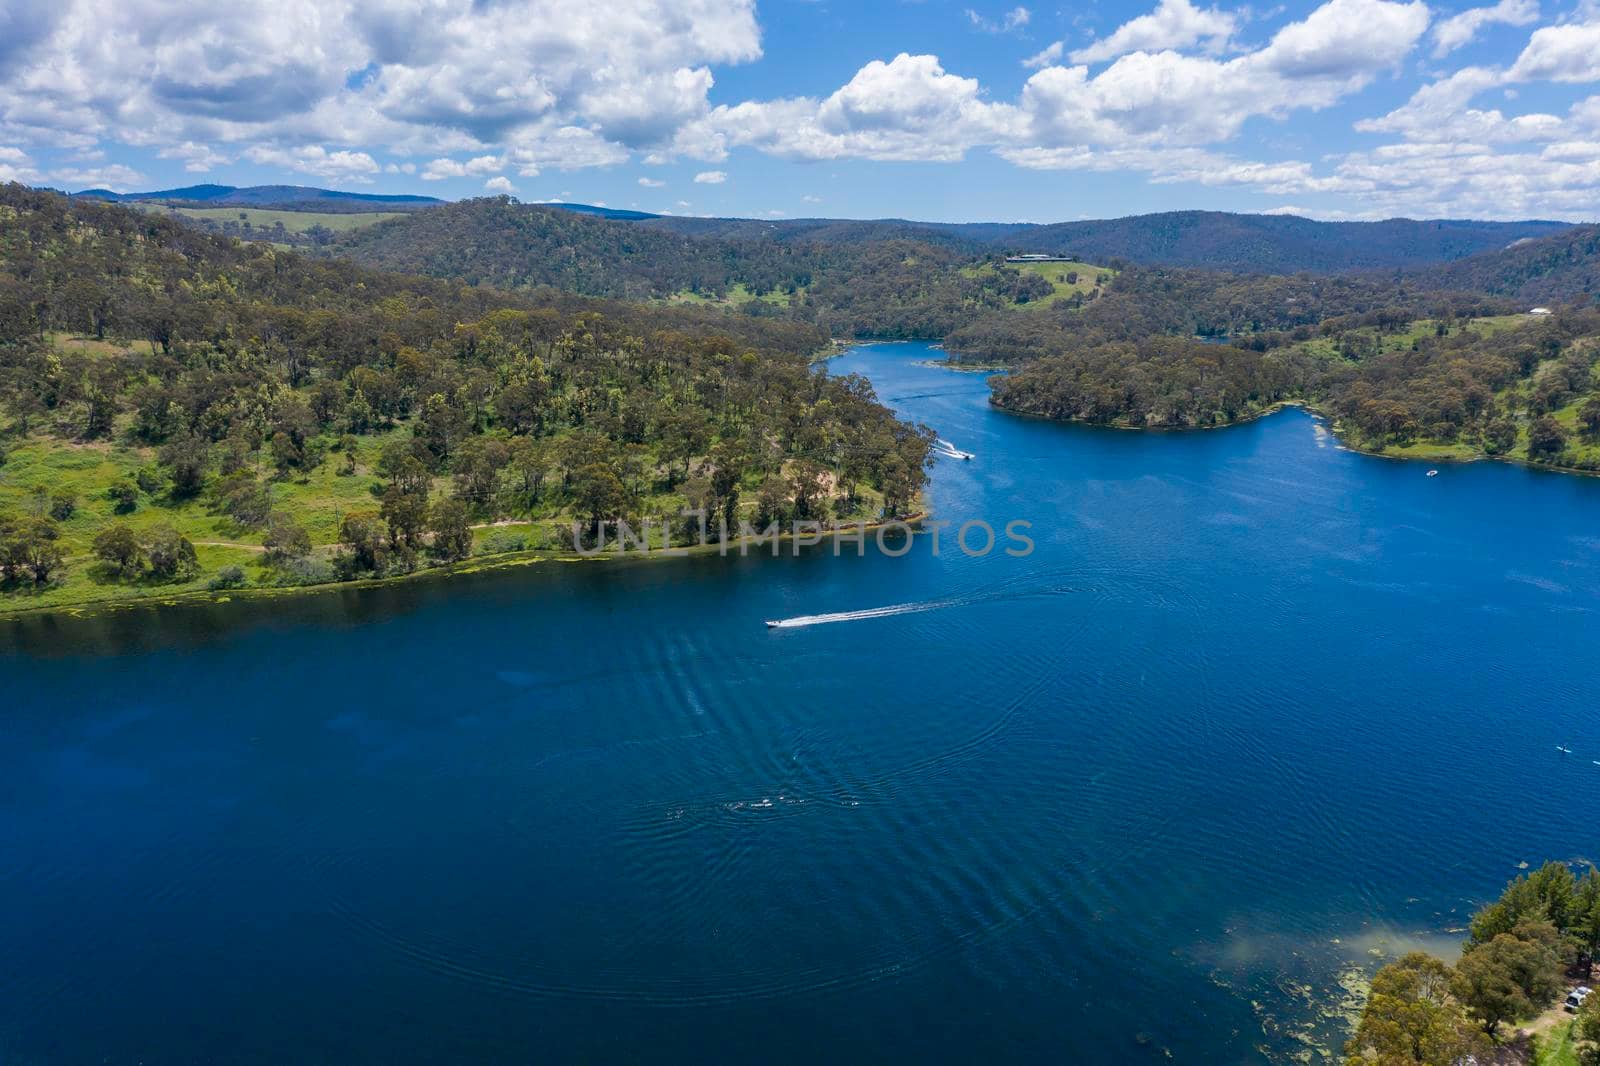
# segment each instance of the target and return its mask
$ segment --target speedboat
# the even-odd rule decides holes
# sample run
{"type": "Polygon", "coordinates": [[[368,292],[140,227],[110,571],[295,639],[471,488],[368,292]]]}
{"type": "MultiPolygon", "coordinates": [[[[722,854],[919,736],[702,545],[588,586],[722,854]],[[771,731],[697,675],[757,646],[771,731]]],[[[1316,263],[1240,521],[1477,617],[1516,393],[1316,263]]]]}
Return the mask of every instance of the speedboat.
{"type": "Polygon", "coordinates": [[[776,628],[780,627],[780,622],[775,620],[766,620],[765,625],[769,628],[776,628]]]}
{"type": "Polygon", "coordinates": [[[1439,470],[1435,469],[1430,469],[1425,476],[1431,478],[1439,476],[1439,470]]]}

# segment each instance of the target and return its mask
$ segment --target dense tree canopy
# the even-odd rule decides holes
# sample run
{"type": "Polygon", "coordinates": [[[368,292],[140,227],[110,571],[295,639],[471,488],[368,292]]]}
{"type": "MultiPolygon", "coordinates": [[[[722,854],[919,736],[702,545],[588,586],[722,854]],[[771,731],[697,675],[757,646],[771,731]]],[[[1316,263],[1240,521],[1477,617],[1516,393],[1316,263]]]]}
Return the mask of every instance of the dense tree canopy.
{"type": "MultiPolygon", "coordinates": [[[[1568,974],[1589,972],[1600,938],[1600,872],[1589,866],[1579,878],[1568,864],[1552,862],[1511,882],[1497,899],[1475,913],[1461,959],[1454,967],[1423,953],[1411,953],[1377,971],[1356,1032],[1345,1048],[1349,1066],[1386,1066],[1402,1064],[1445,1066],[1486,1059],[1506,1023],[1527,1021],[1555,1003],[1568,986],[1568,974]]],[[[1600,1019],[1600,1012],[1590,1006],[1578,1028],[1585,1063],[1600,1060],[1600,1019]]]]}
{"type": "MultiPolygon", "coordinates": [[[[772,477],[793,478],[795,463],[821,470],[849,501],[869,487],[889,510],[909,506],[924,481],[932,435],[896,420],[860,377],[830,376],[811,362],[826,336],[805,323],[685,308],[600,302],[554,293],[516,293],[385,273],[200,233],[169,219],[11,186],[0,187],[0,425],[15,438],[104,439],[152,450],[157,460],[115,497],[118,512],[133,511],[144,496],[200,500],[263,537],[275,561],[304,558],[304,537],[273,517],[273,483],[302,478],[342,452],[351,473],[357,440],[372,433],[395,439],[383,452],[371,512],[344,522],[353,572],[411,563],[425,550],[451,561],[470,551],[470,521],[571,509],[594,521],[636,516],[647,500],[693,479],[714,487],[709,500],[720,510],[772,477]],[[63,347],[64,333],[92,338],[63,347]]],[[[103,558],[118,574],[180,575],[193,564],[193,547],[167,536],[138,538],[115,526],[106,528],[103,558]]],[[[36,548],[47,540],[30,521],[8,517],[8,576],[43,569],[36,548]]],[[[816,512],[816,503],[796,480],[784,500],[785,512],[816,512]]]]}

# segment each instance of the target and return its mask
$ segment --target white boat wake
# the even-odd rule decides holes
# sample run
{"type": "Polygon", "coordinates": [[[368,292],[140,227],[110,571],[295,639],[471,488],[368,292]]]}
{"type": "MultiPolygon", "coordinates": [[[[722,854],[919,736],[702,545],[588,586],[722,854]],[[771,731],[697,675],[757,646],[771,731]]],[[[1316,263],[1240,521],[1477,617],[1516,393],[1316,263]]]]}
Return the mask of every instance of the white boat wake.
{"type": "Polygon", "coordinates": [[[974,454],[959,449],[949,442],[941,439],[936,439],[935,446],[938,453],[949,458],[968,460],[975,458],[974,454]]]}
{"type": "Polygon", "coordinates": [[[904,604],[854,611],[798,616],[785,619],[767,621],[768,628],[794,628],[873,619],[934,610],[953,605],[952,601],[927,601],[929,602],[904,604]]]}

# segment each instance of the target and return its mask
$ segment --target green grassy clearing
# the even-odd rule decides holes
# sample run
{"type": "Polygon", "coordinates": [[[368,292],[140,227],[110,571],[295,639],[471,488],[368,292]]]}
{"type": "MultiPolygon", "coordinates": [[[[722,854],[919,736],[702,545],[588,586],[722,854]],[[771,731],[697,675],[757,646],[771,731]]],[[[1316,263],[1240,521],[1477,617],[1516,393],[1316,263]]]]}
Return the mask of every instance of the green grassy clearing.
{"type": "MultiPolygon", "coordinates": [[[[1015,306],[1024,307],[1047,306],[1076,294],[1087,294],[1110,283],[1117,273],[1109,268],[1078,261],[1033,263],[1005,263],[1006,268],[1040,277],[1052,286],[1052,293],[1038,300],[1015,306]]],[[[986,263],[962,269],[963,273],[975,277],[999,272],[996,264],[986,263]]]]}
{"type": "MultiPolygon", "coordinates": [[[[1397,331],[1384,331],[1373,328],[1349,331],[1354,334],[1370,339],[1377,349],[1376,355],[1411,350],[1421,338],[1434,336],[1438,323],[1433,319],[1421,319],[1410,323],[1405,329],[1397,331]]],[[[1463,332],[1482,337],[1492,337],[1526,322],[1526,315],[1484,317],[1453,325],[1452,332],[1463,332]]],[[[1336,359],[1345,358],[1334,338],[1319,336],[1300,343],[1296,347],[1319,358],[1336,359]]]]}
{"type": "Polygon", "coordinates": [[[247,223],[256,231],[271,231],[280,223],[290,233],[303,233],[318,225],[336,233],[345,233],[404,216],[404,212],[335,213],[235,207],[202,208],[180,207],[175,208],[157,204],[137,205],[151,212],[176,214],[221,225],[225,223],[247,223]]]}
{"type": "Polygon", "coordinates": [[[1579,1060],[1574,1023],[1569,1021],[1551,1028],[1541,1033],[1535,1038],[1533,1066],[1579,1066],[1579,1060]]]}
{"type": "Polygon", "coordinates": [[[724,296],[719,298],[708,294],[684,290],[666,297],[663,302],[670,304],[683,304],[687,305],[737,307],[758,300],[775,306],[786,307],[790,305],[791,299],[802,300],[806,291],[802,288],[792,295],[784,290],[775,290],[759,296],[753,293],[742,283],[735,283],[724,296]]]}

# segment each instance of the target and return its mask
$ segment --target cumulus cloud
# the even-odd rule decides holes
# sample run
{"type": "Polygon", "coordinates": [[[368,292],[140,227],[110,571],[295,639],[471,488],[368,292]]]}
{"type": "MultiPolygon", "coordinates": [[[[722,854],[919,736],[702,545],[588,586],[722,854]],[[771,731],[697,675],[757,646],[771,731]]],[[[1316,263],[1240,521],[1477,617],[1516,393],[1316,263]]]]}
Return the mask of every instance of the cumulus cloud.
{"type": "Polygon", "coordinates": [[[823,100],[800,98],[719,107],[683,131],[679,147],[703,158],[720,159],[734,147],[751,146],[780,156],[800,159],[957,160],[973,145],[1001,139],[1015,109],[985,102],[978,81],[947,73],[936,56],[901,54],[889,61],[875,60],[860,69],[850,82],[823,100]]]}
{"type": "Polygon", "coordinates": [[[1045,68],[1030,78],[1023,92],[1022,109],[1029,117],[1036,145],[1090,143],[1127,145],[1136,142],[1189,145],[1221,141],[1233,137],[1247,119],[1257,116],[1281,117],[1297,109],[1325,107],[1360,89],[1401,62],[1426,30],[1429,15],[1422,2],[1396,3],[1385,0],[1329,0],[1303,20],[1283,27],[1265,47],[1227,61],[1171,51],[1126,53],[1093,78],[1085,66],[1045,68]]]}
{"type": "Polygon", "coordinates": [[[1484,27],[1494,24],[1521,26],[1530,25],[1539,19],[1539,7],[1536,0],[1503,0],[1493,6],[1470,9],[1436,23],[1432,32],[1435,58],[1440,58],[1470,43],[1484,27]]]}
{"type": "Polygon", "coordinates": [[[1561,82],[1587,82],[1600,80],[1600,20],[1547,27],[1536,30],[1509,72],[1510,79],[1519,81],[1546,80],[1561,82]]]}
{"type": "Polygon", "coordinates": [[[954,161],[976,146],[992,146],[1008,156],[1027,149],[1200,145],[1231,139],[1252,116],[1283,117],[1296,110],[1327,107],[1396,68],[1413,50],[1429,25],[1428,11],[1420,0],[1329,0],[1302,20],[1285,25],[1266,45],[1231,60],[1166,51],[1131,51],[1092,76],[1086,64],[1045,66],[1030,77],[1016,103],[989,101],[978,81],[947,71],[937,56],[904,54],[868,63],[845,85],[825,99],[803,97],[721,106],[683,128],[674,147],[684,154],[719,160],[738,147],[751,147],[787,158],[954,161]]]}
{"type": "Polygon", "coordinates": [[[639,177],[638,184],[643,187],[650,188],[658,188],[662,187],[666,184],[664,181],[647,177],[639,177]]]}
{"type": "Polygon", "coordinates": [[[368,183],[372,175],[381,169],[375,160],[366,152],[347,150],[328,151],[323,145],[308,145],[291,149],[262,145],[248,148],[244,155],[253,162],[301,172],[327,179],[368,183]]]}
{"type": "Polygon", "coordinates": [[[1199,44],[1214,52],[1224,48],[1237,30],[1240,17],[1217,8],[1199,9],[1187,0],[1162,0],[1152,13],[1138,17],[1124,24],[1106,38],[1072,52],[1072,62],[1090,64],[1107,60],[1135,51],[1157,51],[1186,48],[1199,44]]]}
{"type": "Polygon", "coordinates": [[[464,161],[447,158],[437,158],[428,163],[421,172],[422,180],[435,181],[468,177],[477,177],[495,173],[503,169],[505,164],[500,157],[492,155],[484,155],[464,161]]]}
{"type": "Polygon", "coordinates": [[[1510,68],[1467,66],[1418,89],[1404,105],[1382,116],[1358,121],[1355,128],[1361,132],[1396,133],[1410,141],[1443,141],[1449,139],[1487,144],[1580,139],[1593,128],[1588,117],[1599,96],[1576,102],[1567,116],[1537,112],[1508,116],[1498,109],[1473,107],[1473,100],[1489,90],[1499,88],[1507,102],[1518,98],[1514,83],[1543,80],[1581,82],[1600,79],[1600,58],[1593,49],[1600,48],[1600,23],[1577,23],[1537,30],[1510,68]]]}
{"type": "Polygon", "coordinates": [[[266,7],[248,0],[216,0],[204,5],[174,5],[166,0],[60,0],[6,5],[0,16],[0,121],[56,146],[78,137],[166,150],[186,143],[271,149],[292,168],[322,174],[363,173],[359,166],[297,158],[300,149],[336,141],[438,155],[513,148],[522,167],[604,164],[670,138],[682,123],[706,111],[712,64],[749,62],[762,54],[753,0],[639,0],[606,9],[586,0],[523,0],[517,3],[482,3],[475,0],[283,0],[266,7]]]}
{"type": "MultiPolygon", "coordinates": [[[[758,60],[763,48],[753,0],[638,0],[607,10],[583,0],[281,0],[268,8],[241,0],[178,8],[168,0],[23,0],[0,9],[0,147],[0,178],[131,188],[145,179],[97,154],[108,144],[127,144],[201,174],[239,159],[336,182],[363,182],[380,173],[479,182],[492,191],[511,191],[511,176],[687,158],[715,167],[740,148],[792,159],[959,160],[975,149],[990,149],[1021,167],[1138,172],[1155,181],[1239,186],[1297,204],[1314,195],[1358,197],[1363,209],[1416,212],[1443,204],[1486,214],[1596,212],[1600,96],[1570,104],[1546,92],[1525,94],[1545,109],[1514,115],[1510,92],[1524,82],[1580,84],[1600,80],[1600,6],[1590,0],[1565,22],[1536,29],[1514,61],[1447,72],[1400,107],[1358,123],[1357,132],[1398,142],[1313,161],[1241,158],[1234,143],[1248,126],[1336,105],[1404,66],[1423,45],[1442,58],[1494,27],[1531,25],[1538,20],[1537,0],[1501,0],[1433,22],[1423,0],[1325,0],[1252,46],[1239,39],[1250,10],[1200,6],[1213,0],[1167,0],[1075,51],[1057,40],[1021,62],[1030,72],[1022,91],[999,98],[939,56],[904,53],[869,61],[833,93],[711,103],[715,67],[758,60]],[[1495,159],[1505,162],[1505,196],[1492,198],[1495,159]]],[[[1002,33],[1031,26],[1028,8],[974,7],[972,25],[1002,33]]],[[[695,174],[698,184],[721,184],[728,176],[721,168],[695,174]]]]}
{"type": "Polygon", "coordinates": [[[85,168],[63,168],[50,171],[47,177],[50,182],[72,189],[103,188],[119,192],[129,191],[145,183],[148,179],[139,171],[121,164],[113,164],[108,166],[85,168]]]}
{"type": "Polygon", "coordinates": [[[509,195],[514,193],[516,189],[512,182],[504,174],[487,180],[484,186],[486,190],[497,193],[509,195]]]}
{"type": "Polygon", "coordinates": [[[0,182],[11,182],[34,183],[41,180],[41,174],[33,167],[33,161],[28,154],[21,149],[14,146],[0,145],[0,182]]]}
{"type": "Polygon", "coordinates": [[[232,162],[232,158],[209,145],[197,143],[193,141],[186,141],[181,143],[159,149],[157,154],[161,158],[176,159],[183,161],[185,171],[193,173],[205,173],[215,168],[232,162]]]}

